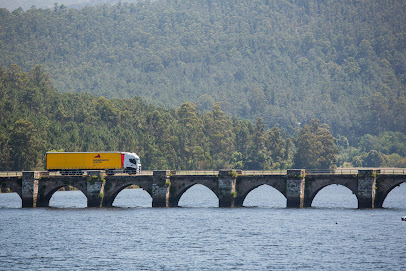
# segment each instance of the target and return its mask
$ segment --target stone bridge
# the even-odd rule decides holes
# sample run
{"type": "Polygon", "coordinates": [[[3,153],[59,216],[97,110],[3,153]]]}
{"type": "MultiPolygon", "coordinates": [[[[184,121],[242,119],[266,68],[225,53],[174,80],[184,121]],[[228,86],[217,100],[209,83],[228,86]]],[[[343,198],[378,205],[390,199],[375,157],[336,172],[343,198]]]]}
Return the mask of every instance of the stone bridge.
{"type": "Polygon", "coordinates": [[[22,207],[47,207],[52,196],[60,187],[72,186],[78,188],[87,198],[87,207],[108,207],[112,205],[118,193],[130,185],[136,185],[148,192],[152,199],[152,207],[177,207],[181,197],[188,189],[196,184],[204,185],[212,191],[219,198],[219,207],[241,207],[248,193],[262,185],[268,185],[274,188],[284,195],[287,200],[287,207],[311,207],[313,200],[319,191],[328,185],[335,184],[344,186],[351,190],[358,200],[358,208],[382,208],[383,203],[389,192],[397,186],[406,181],[406,170],[397,173],[387,174],[375,169],[359,170],[346,174],[333,172],[329,173],[307,173],[302,169],[298,170],[288,170],[286,174],[275,174],[255,172],[248,174],[234,170],[221,170],[217,172],[206,174],[183,174],[170,170],[156,171],[152,174],[105,176],[104,172],[98,171],[90,171],[84,176],[64,176],[58,175],[50,176],[48,172],[23,172],[22,177],[0,177],[0,190],[9,189],[19,195],[22,200],[22,207]]]}

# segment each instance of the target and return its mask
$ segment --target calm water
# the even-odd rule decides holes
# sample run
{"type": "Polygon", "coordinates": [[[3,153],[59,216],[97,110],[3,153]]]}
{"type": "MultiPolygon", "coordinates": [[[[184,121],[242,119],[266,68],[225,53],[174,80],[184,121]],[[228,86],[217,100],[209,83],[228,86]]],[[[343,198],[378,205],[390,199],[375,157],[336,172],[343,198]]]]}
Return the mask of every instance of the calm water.
{"type": "Polygon", "coordinates": [[[263,186],[251,192],[244,203],[247,208],[217,208],[218,201],[215,195],[205,187],[197,185],[191,188],[181,199],[180,204],[184,208],[151,208],[151,198],[144,190],[123,190],[114,201],[115,208],[86,208],[86,198],[80,191],[58,192],[51,199],[51,208],[21,209],[21,201],[16,194],[0,194],[0,270],[218,270],[289,270],[296,269],[321,270],[406,270],[406,222],[401,221],[401,216],[406,216],[406,183],[390,192],[384,204],[385,210],[358,210],[355,196],[346,188],[334,185],[325,188],[316,196],[311,209],[285,209],[286,199],[272,187],[263,186]]]}

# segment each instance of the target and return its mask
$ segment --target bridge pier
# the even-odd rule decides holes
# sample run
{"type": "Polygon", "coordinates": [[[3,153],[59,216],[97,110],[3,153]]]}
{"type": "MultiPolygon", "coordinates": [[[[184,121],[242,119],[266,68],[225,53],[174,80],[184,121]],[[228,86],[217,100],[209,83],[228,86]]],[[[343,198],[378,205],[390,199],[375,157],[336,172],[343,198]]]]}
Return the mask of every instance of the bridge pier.
{"type": "Polygon", "coordinates": [[[358,173],[358,208],[375,208],[374,203],[375,203],[376,185],[376,176],[379,171],[375,170],[359,170],[358,173]]]}
{"type": "Polygon", "coordinates": [[[104,193],[104,188],[105,182],[104,177],[101,171],[88,171],[88,179],[86,188],[87,206],[88,207],[102,207],[103,205],[104,193]]]}
{"type": "Polygon", "coordinates": [[[169,177],[169,171],[167,170],[160,170],[156,171],[153,171],[152,195],[152,207],[176,207],[172,201],[170,201],[170,191],[171,183],[169,177]]]}
{"type": "Polygon", "coordinates": [[[305,177],[305,170],[301,169],[296,169],[287,171],[286,188],[287,207],[290,208],[303,208],[304,206],[304,199],[305,177]]]}
{"type": "Polygon", "coordinates": [[[218,191],[219,203],[219,207],[240,207],[242,206],[242,203],[237,206],[236,206],[236,202],[235,199],[237,195],[236,188],[236,172],[232,170],[221,170],[219,171],[218,180],[218,191]]]}
{"type": "Polygon", "coordinates": [[[22,179],[21,195],[22,199],[22,207],[25,208],[37,207],[38,185],[38,179],[40,179],[36,175],[34,171],[25,171],[27,172],[23,172],[22,179]]]}

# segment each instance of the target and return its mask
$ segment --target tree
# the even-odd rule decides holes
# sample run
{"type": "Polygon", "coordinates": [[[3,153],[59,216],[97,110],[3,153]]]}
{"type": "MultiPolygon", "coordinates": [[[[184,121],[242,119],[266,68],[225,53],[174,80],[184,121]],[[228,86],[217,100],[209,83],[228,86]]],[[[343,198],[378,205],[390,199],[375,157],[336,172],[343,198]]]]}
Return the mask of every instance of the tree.
{"type": "Polygon", "coordinates": [[[10,165],[10,160],[9,158],[10,150],[8,146],[8,137],[2,133],[0,133],[0,154],[1,152],[0,161],[0,170],[8,170],[10,165]]]}
{"type": "Polygon", "coordinates": [[[266,145],[268,139],[268,135],[266,132],[264,123],[262,118],[257,118],[257,119],[255,128],[252,139],[251,145],[248,151],[248,160],[245,165],[250,169],[261,170],[270,169],[272,162],[271,154],[266,145]]]}
{"type": "Polygon", "coordinates": [[[181,105],[176,112],[177,117],[180,125],[178,129],[178,136],[180,148],[181,153],[183,157],[183,162],[187,168],[201,168],[204,163],[205,157],[204,151],[201,146],[204,136],[202,136],[203,130],[203,126],[201,116],[197,112],[197,106],[189,102],[188,102],[181,105]]]}
{"type": "Polygon", "coordinates": [[[11,170],[34,170],[41,163],[42,159],[41,155],[44,153],[45,143],[39,135],[37,131],[32,123],[26,120],[19,120],[14,123],[11,133],[9,145],[10,149],[11,170]]]}
{"type": "Polygon", "coordinates": [[[299,132],[296,142],[296,151],[294,159],[295,165],[296,168],[321,169],[334,168],[337,161],[338,148],[337,148],[335,139],[332,135],[327,124],[320,124],[319,120],[313,119],[309,125],[304,125],[302,129],[299,132]]]}
{"type": "Polygon", "coordinates": [[[221,110],[219,103],[215,103],[212,112],[207,112],[204,116],[204,133],[206,134],[209,144],[210,151],[210,155],[213,159],[212,168],[223,168],[230,167],[230,163],[232,158],[233,152],[235,149],[235,135],[232,128],[232,122],[230,118],[221,110]]]}
{"type": "Polygon", "coordinates": [[[367,155],[365,161],[365,166],[370,167],[375,167],[384,166],[384,162],[385,162],[383,154],[375,150],[371,150],[367,155]]]}

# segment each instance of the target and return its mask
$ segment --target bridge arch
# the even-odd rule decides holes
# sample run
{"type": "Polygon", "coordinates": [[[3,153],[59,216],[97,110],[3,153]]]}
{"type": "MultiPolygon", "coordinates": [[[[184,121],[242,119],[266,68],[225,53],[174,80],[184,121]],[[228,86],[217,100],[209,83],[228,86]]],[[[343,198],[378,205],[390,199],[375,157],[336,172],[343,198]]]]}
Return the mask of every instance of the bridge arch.
{"type": "MultiPolygon", "coordinates": [[[[172,198],[171,199],[173,206],[179,206],[179,203],[183,195],[185,195],[185,193],[194,187],[196,187],[201,186],[205,188],[205,190],[211,191],[214,195],[219,201],[219,198],[215,190],[212,188],[208,186],[203,183],[197,182],[195,182],[185,187],[181,190],[172,198]]],[[[217,202],[217,206],[218,208],[218,204],[217,202]]]]}
{"type": "Polygon", "coordinates": [[[115,199],[119,193],[129,186],[134,185],[138,186],[144,190],[152,197],[152,176],[137,176],[133,177],[129,176],[116,177],[112,176],[106,176],[105,179],[106,181],[104,187],[104,198],[102,204],[105,207],[112,207],[115,199]]]}
{"type": "Polygon", "coordinates": [[[152,200],[152,192],[150,191],[144,187],[140,186],[140,184],[138,183],[131,183],[131,182],[121,186],[117,189],[110,195],[105,195],[104,201],[104,205],[107,206],[113,206],[114,201],[120,192],[121,192],[128,187],[134,185],[136,185],[141,189],[147,192],[151,198],[152,200]]]}
{"type": "Polygon", "coordinates": [[[355,205],[353,206],[345,206],[345,208],[357,208],[358,206],[358,198],[356,194],[348,187],[341,184],[329,184],[323,187],[322,187],[316,192],[311,200],[309,207],[313,206],[316,198],[325,192],[327,193],[331,192],[328,199],[333,201],[332,203],[333,207],[337,207],[334,205],[336,204],[343,201],[348,204],[351,205],[355,205]],[[331,196],[331,193],[336,193],[338,192],[338,194],[336,194],[334,194],[331,196]],[[349,192],[353,193],[352,194],[348,195],[349,192]],[[341,194],[341,189],[344,194],[341,194]],[[338,197],[337,198],[333,197],[335,195],[338,197]],[[343,200],[342,196],[345,196],[343,200]],[[341,197],[339,198],[338,198],[339,195],[341,197]],[[329,191],[327,190],[332,189],[329,191]],[[333,190],[333,192],[330,191],[333,190]]]}
{"type": "Polygon", "coordinates": [[[353,181],[352,177],[348,176],[333,176],[335,177],[327,176],[314,176],[306,178],[305,187],[305,192],[304,207],[311,207],[314,199],[319,192],[324,188],[331,185],[339,185],[343,186],[347,188],[354,194],[358,202],[359,200],[357,195],[358,191],[358,187],[357,183],[353,181]]]}
{"type": "Polygon", "coordinates": [[[242,195],[240,199],[242,203],[241,206],[245,206],[247,198],[249,198],[249,195],[253,193],[255,190],[263,188],[270,189],[271,191],[265,193],[268,195],[273,193],[274,194],[278,194],[276,195],[282,199],[283,197],[285,201],[284,203],[284,207],[286,207],[287,201],[287,199],[285,195],[280,190],[273,186],[269,184],[265,183],[266,184],[261,184],[253,187],[249,190],[248,190],[242,195]]]}
{"type": "Polygon", "coordinates": [[[22,201],[22,189],[21,182],[16,180],[18,180],[18,177],[11,177],[13,178],[9,178],[1,180],[0,185],[1,183],[0,188],[3,192],[4,191],[8,189],[14,193],[17,193],[22,201]]]}
{"type": "Polygon", "coordinates": [[[87,199],[86,191],[79,186],[79,185],[64,184],[62,185],[55,186],[47,190],[49,191],[42,196],[41,196],[37,204],[38,204],[39,207],[49,207],[49,206],[51,199],[56,192],[60,189],[64,187],[66,188],[70,186],[75,188],[82,192],[82,194],[86,197],[86,201],[87,199]]]}
{"type": "Polygon", "coordinates": [[[237,183],[236,188],[237,196],[235,199],[235,206],[243,206],[243,203],[248,194],[255,189],[263,185],[267,185],[277,190],[286,198],[286,179],[282,176],[268,176],[265,175],[261,176],[241,176],[237,177],[237,183]]]}
{"type": "Polygon", "coordinates": [[[3,193],[0,193],[0,209],[3,208],[22,208],[22,200],[18,193],[14,192],[7,192],[3,193]]]}
{"type": "MultiPolygon", "coordinates": [[[[396,188],[397,187],[404,183],[406,183],[406,178],[397,178],[394,180],[391,181],[393,182],[388,181],[380,183],[378,183],[377,194],[376,196],[375,207],[380,208],[382,208],[384,203],[390,192],[396,188]]],[[[405,199],[406,201],[406,197],[405,195],[405,199]]]]}

